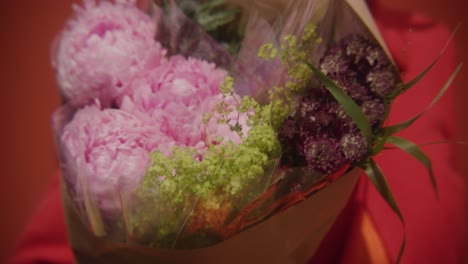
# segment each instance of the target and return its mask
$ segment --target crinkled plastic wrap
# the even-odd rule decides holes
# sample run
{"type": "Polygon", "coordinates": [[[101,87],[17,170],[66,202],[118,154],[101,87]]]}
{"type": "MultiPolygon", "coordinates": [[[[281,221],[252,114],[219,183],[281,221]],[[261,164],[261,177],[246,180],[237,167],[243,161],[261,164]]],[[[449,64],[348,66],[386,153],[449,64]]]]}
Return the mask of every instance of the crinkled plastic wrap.
{"type": "Polygon", "coordinates": [[[354,170],[315,194],[301,203],[225,241],[210,247],[190,250],[174,249],[160,249],[119,242],[95,236],[80,216],[80,212],[65,189],[63,193],[69,236],[72,248],[79,263],[217,263],[270,263],[287,264],[304,263],[313,255],[335,220],[348,201],[361,174],[361,170],[354,170]]]}
{"type": "MultiPolygon", "coordinates": [[[[63,195],[70,241],[79,263],[259,263],[304,263],[315,251],[351,195],[359,178],[360,170],[347,165],[331,175],[315,172],[300,167],[284,169],[279,166],[279,157],[269,160],[264,167],[264,173],[245,187],[239,196],[231,197],[222,191],[214,189],[210,197],[197,197],[188,193],[182,206],[174,209],[163,202],[169,197],[161,197],[157,188],[141,187],[136,190],[127,189],[115,190],[113,195],[119,209],[111,213],[103,209],[98,197],[93,194],[89,175],[83,175],[61,141],[61,134],[65,125],[72,119],[76,109],[66,105],[55,113],[53,120],[62,168],[63,195]],[[217,206],[207,209],[206,204],[216,201],[217,206]]],[[[180,54],[210,61],[227,70],[235,78],[237,92],[241,95],[251,95],[262,102],[269,88],[281,83],[286,70],[280,61],[265,62],[258,58],[257,51],[264,43],[273,43],[279,46],[278,38],[287,34],[300,34],[310,22],[316,23],[318,34],[334,42],[351,33],[363,34],[382,43],[364,2],[357,0],[342,1],[338,0],[305,1],[283,4],[280,0],[271,5],[263,1],[255,1],[260,7],[257,11],[250,9],[244,42],[237,57],[227,52],[176,8],[163,9],[152,5],[143,5],[148,12],[158,18],[158,33],[156,37],[168,50],[169,54],[180,54]],[[274,20],[273,12],[277,12],[287,18],[296,17],[290,21],[274,20]]],[[[314,64],[326,50],[326,44],[322,44],[308,54],[314,64]]]]}

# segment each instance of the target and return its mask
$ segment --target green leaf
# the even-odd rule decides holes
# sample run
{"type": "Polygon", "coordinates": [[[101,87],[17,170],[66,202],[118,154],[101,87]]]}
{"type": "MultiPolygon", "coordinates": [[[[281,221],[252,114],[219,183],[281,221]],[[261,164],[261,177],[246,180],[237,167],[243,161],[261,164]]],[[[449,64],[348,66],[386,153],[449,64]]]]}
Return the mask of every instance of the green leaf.
{"type": "Polygon", "coordinates": [[[468,143],[468,142],[462,141],[456,141],[446,140],[444,141],[437,141],[431,142],[420,144],[419,143],[418,147],[424,147],[433,145],[446,144],[463,145],[467,145],[468,143]]]}
{"type": "Polygon", "coordinates": [[[414,117],[406,121],[399,124],[394,125],[382,128],[383,132],[388,135],[392,135],[401,131],[407,128],[413,124],[415,122],[432,107],[433,107],[435,103],[437,103],[439,99],[443,96],[453,82],[455,78],[458,74],[461,69],[462,65],[461,63],[452,74],[440,91],[430,104],[430,105],[426,107],[423,111],[414,117]]]}
{"type": "Polygon", "coordinates": [[[227,3],[227,1],[225,0],[209,0],[208,2],[203,5],[207,6],[207,8],[212,9],[221,7],[227,3]]]}
{"type": "Polygon", "coordinates": [[[331,30],[327,40],[327,47],[331,47],[333,44],[336,32],[337,23],[337,19],[336,15],[333,15],[332,25],[331,26],[331,30]]]}
{"type": "MultiPolygon", "coordinates": [[[[419,144],[415,145],[420,148],[421,148],[434,145],[450,144],[459,145],[467,145],[468,143],[463,141],[456,141],[448,140],[445,140],[441,141],[436,141],[419,144]]],[[[400,149],[400,148],[393,146],[385,146],[384,149],[387,150],[393,150],[400,149]]]]}
{"type": "Polygon", "coordinates": [[[367,175],[377,190],[387,203],[397,215],[404,225],[404,219],[400,210],[396,202],[389,186],[381,170],[374,160],[370,158],[370,161],[362,167],[365,171],[367,175]]]}
{"type": "Polygon", "coordinates": [[[305,61],[304,62],[312,71],[323,83],[327,89],[333,96],[343,108],[346,112],[351,118],[358,128],[359,128],[369,144],[369,146],[373,139],[373,135],[371,126],[368,119],[359,106],[354,102],[352,98],[347,95],[334,81],[329,78],[323,73],[313,65],[305,61]]]}
{"type": "Polygon", "coordinates": [[[387,141],[397,147],[406,152],[412,156],[424,165],[428,171],[430,178],[432,186],[437,195],[438,195],[438,191],[437,184],[433,171],[432,163],[431,161],[427,156],[418,146],[411,142],[405,139],[398,137],[392,136],[387,138],[387,141]]]}
{"type": "Polygon", "coordinates": [[[458,25],[456,29],[454,31],[440,53],[439,53],[429,66],[421,73],[412,80],[405,84],[400,85],[390,97],[392,99],[402,94],[408,90],[420,81],[434,66],[448,47],[450,42],[458,30],[458,29],[460,25],[458,25]]]}
{"type": "Polygon", "coordinates": [[[371,156],[374,156],[378,154],[384,149],[385,149],[386,139],[387,138],[385,135],[384,137],[380,137],[375,140],[374,145],[371,150],[371,156]]]}
{"type": "Polygon", "coordinates": [[[229,23],[234,20],[238,12],[235,10],[225,10],[227,11],[216,13],[198,13],[196,19],[201,26],[207,31],[212,31],[217,29],[229,23]]]}
{"type": "Polygon", "coordinates": [[[403,237],[396,263],[400,263],[402,257],[405,249],[406,243],[406,225],[402,214],[396,202],[389,186],[381,170],[374,160],[370,158],[369,162],[361,166],[365,171],[365,172],[377,190],[387,203],[390,207],[393,210],[400,220],[403,226],[403,237]]]}
{"type": "Polygon", "coordinates": [[[406,230],[404,230],[402,241],[402,243],[400,247],[396,262],[398,264],[401,262],[401,259],[404,253],[406,245],[406,230]]]}

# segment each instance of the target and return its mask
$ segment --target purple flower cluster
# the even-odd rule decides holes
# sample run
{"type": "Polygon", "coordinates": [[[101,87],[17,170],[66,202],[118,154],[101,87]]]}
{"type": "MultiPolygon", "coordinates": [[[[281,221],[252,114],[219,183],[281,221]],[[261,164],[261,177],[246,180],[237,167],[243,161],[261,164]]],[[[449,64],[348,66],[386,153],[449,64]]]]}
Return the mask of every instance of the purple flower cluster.
{"type": "MultiPolygon", "coordinates": [[[[325,86],[318,89],[312,89],[309,95],[301,99],[295,115],[287,119],[284,123],[279,134],[279,138],[282,144],[284,153],[282,163],[287,166],[306,166],[311,170],[323,173],[331,173],[339,169],[346,164],[350,164],[360,161],[368,153],[368,143],[351,119],[325,88],[325,86]]],[[[379,45],[361,36],[353,34],[339,42],[326,52],[320,61],[319,69],[337,83],[361,108],[375,130],[381,124],[385,116],[387,109],[384,98],[390,94],[398,82],[398,76],[386,54],[379,45]]]]}

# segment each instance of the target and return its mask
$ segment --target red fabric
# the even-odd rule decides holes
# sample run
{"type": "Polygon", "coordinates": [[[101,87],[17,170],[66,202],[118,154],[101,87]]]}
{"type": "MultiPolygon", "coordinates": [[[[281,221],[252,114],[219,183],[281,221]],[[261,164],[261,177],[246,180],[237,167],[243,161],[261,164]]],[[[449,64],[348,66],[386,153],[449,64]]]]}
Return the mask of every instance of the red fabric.
{"type": "MultiPolygon", "coordinates": [[[[453,168],[452,146],[445,144],[426,147],[425,149],[434,163],[434,168],[439,185],[440,198],[437,200],[432,190],[427,173],[423,166],[406,154],[391,150],[378,157],[378,161],[387,178],[407,223],[407,244],[402,263],[418,264],[461,263],[463,240],[462,236],[463,180],[453,168]]],[[[448,31],[416,16],[409,16],[390,12],[373,6],[377,22],[391,51],[404,74],[405,79],[415,76],[423,70],[441,50],[449,37],[448,31]]],[[[11,264],[30,263],[72,263],[72,253],[67,242],[58,179],[51,188],[19,243],[14,255],[10,261],[11,264]]],[[[392,260],[396,258],[402,235],[402,227],[398,220],[368,181],[364,180],[355,197],[338,221],[330,235],[325,241],[314,263],[340,263],[340,252],[346,245],[347,228],[352,224],[353,209],[364,206],[370,213],[392,260]]],[[[413,89],[395,101],[390,119],[390,123],[406,120],[423,110],[442,86],[454,68],[454,48],[450,46],[432,72],[413,89]]],[[[449,91],[446,96],[411,128],[401,134],[419,144],[447,139],[451,139],[454,133],[453,92],[449,91]]]]}
{"type": "Polygon", "coordinates": [[[64,264],[69,263],[73,263],[73,254],[70,248],[67,238],[65,222],[60,191],[60,184],[59,177],[56,177],[50,186],[49,190],[24,233],[16,247],[15,253],[9,261],[9,263],[14,264],[47,263],[64,264]]]}

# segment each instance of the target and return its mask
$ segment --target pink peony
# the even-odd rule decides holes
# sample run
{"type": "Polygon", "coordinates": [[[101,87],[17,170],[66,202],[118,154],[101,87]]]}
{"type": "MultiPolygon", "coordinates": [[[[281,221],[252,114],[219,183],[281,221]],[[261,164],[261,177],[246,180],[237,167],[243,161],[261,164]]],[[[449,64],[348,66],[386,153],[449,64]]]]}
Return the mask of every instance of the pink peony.
{"type": "Polygon", "coordinates": [[[218,69],[212,64],[198,59],[175,56],[167,63],[134,79],[125,90],[131,92],[121,101],[120,109],[130,112],[151,123],[158,128],[160,133],[165,134],[173,138],[177,145],[195,147],[201,151],[206,148],[207,144],[219,136],[238,142],[240,138],[225,125],[221,125],[211,122],[207,126],[203,122],[203,113],[213,112],[217,104],[223,99],[220,93],[219,88],[227,74],[224,70],[218,69]]]}
{"type": "Polygon", "coordinates": [[[75,7],[76,15],[67,25],[58,42],[54,64],[57,74],[57,81],[63,95],[72,105],[79,106],[86,104],[97,98],[105,105],[109,105],[114,99],[124,92],[122,89],[135,74],[145,70],[153,68],[161,64],[165,59],[166,52],[155,39],[157,22],[135,6],[133,1],[118,1],[114,3],[103,1],[96,4],[94,0],[84,0],[84,7],[75,7]]]}
{"type": "MultiPolygon", "coordinates": [[[[173,144],[169,138],[159,134],[154,134],[153,129],[133,115],[120,110],[110,109],[101,110],[98,106],[88,106],[78,111],[71,122],[66,125],[61,137],[62,145],[67,157],[73,160],[77,169],[77,178],[87,183],[85,187],[99,199],[101,207],[105,210],[119,208],[118,195],[121,190],[133,190],[141,181],[151,163],[149,154],[155,147],[168,153],[173,144]]],[[[79,183],[76,190],[82,194],[79,183]]]]}

